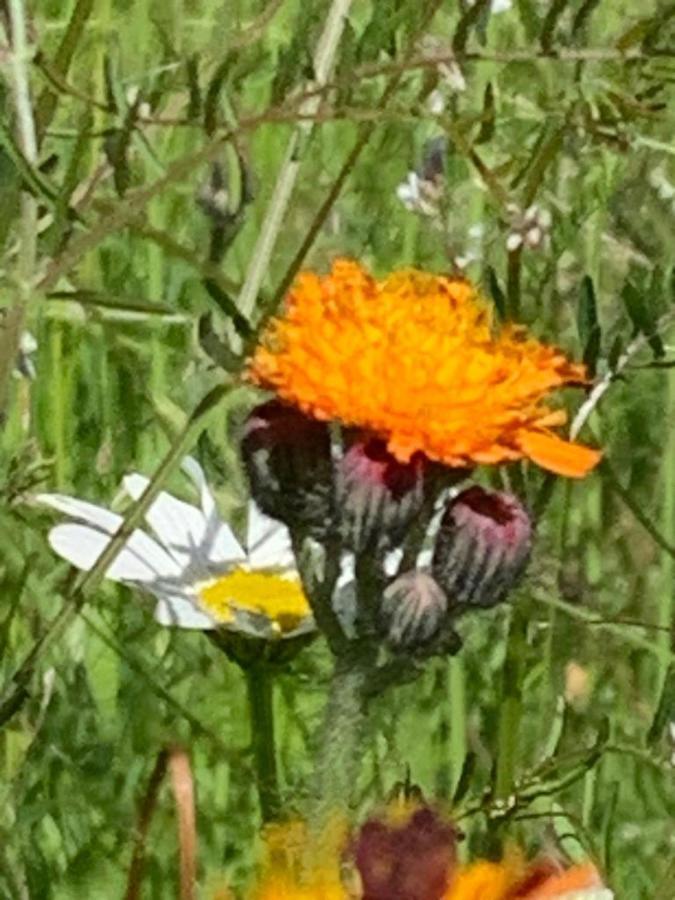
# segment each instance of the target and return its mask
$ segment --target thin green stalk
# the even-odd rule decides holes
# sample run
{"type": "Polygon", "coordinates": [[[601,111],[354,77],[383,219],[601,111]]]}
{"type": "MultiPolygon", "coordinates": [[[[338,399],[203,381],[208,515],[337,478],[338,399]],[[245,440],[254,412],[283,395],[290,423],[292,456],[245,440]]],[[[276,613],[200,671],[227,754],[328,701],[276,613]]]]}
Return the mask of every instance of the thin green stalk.
{"type": "Polygon", "coordinates": [[[263,821],[268,822],[278,817],[281,809],[276,751],[273,692],[273,676],[268,666],[254,665],[244,669],[247,689],[251,730],[251,744],[253,752],[261,814],[263,821]]]}
{"type": "Polygon", "coordinates": [[[458,655],[450,659],[448,663],[448,698],[450,721],[449,750],[451,777],[450,796],[454,796],[457,789],[467,755],[466,704],[466,687],[464,662],[458,655]]]}
{"type": "MultiPolygon", "coordinates": [[[[37,242],[37,201],[31,193],[23,191],[21,195],[21,214],[19,247],[15,271],[16,290],[13,305],[6,315],[0,335],[0,417],[3,413],[8,399],[11,374],[18,351],[27,306],[31,293],[31,282],[36,266],[37,242]]],[[[31,98],[29,77],[30,47],[28,40],[26,15],[22,0],[10,0],[8,5],[11,30],[11,68],[13,95],[19,144],[25,160],[31,167],[37,162],[37,143],[31,98]]]]}
{"type": "Polygon", "coordinates": [[[520,746],[519,734],[522,715],[522,685],[528,618],[524,604],[516,602],[512,609],[505,660],[504,660],[497,740],[497,761],[494,779],[494,794],[496,799],[505,800],[513,793],[516,779],[517,765],[520,746]]]}
{"type": "Polygon", "coordinates": [[[360,757],[359,748],[363,735],[365,721],[366,693],[368,681],[368,667],[362,655],[345,654],[336,658],[317,758],[312,813],[309,820],[318,832],[330,821],[331,817],[347,810],[352,802],[354,787],[358,774],[360,757]]]}
{"type": "MultiPolygon", "coordinates": [[[[246,277],[237,301],[238,308],[244,316],[251,316],[278,236],[282,226],[300,168],[304,148],[313,126],[311,122],[299,122],[289,140],[281,169],[277,176],[275,188],[265,215],[257,242],[252,252],[246,277]]],[[[346,19],[352,0],[333,0],[314,57],[314,69],[318,86],[322,85],[329,79],[346,19]]],[[[315,112],[321,99],[317,96],[309,98],[300,108],[300,113],[315,112]]]]}
{"type": "MultiPolygon", "coordinates": [[[[672,554],[662,550],[661,557],[661,584],[657,618],[657,624],[665,630],[658,635],[659,663],[655,697],[658,704],[666,680],[672,656],[672,640],[670,631],[675,611],[675,560],[672,554]]],[[[675,546],[675,371],[671,371],[668,376],[667,397],[667,416],[666,420],[667,444],[664,454],[664,478],[661,534],[670,547],[675,546]]]]}

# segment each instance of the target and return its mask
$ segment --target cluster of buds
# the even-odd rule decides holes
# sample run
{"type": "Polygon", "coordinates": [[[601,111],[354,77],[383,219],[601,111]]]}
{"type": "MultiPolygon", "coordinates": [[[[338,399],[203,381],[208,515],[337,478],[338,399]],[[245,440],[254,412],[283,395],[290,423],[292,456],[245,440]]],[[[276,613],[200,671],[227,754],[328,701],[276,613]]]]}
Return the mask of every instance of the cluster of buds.
{"type": "MultiPolygon", "coordinates": [[[[351,583],[351,594],[357,609],[350,614],[357,632],[350,637],[378,639],[393,652],[422,655],[456,651],[460,645],[452,624],[466,610],[489,608],[503,601],[526,569],[532,541],[532,526],[524,506],[514,496],[474,485],[451,495],[448,485],[467,476],[469,470],[447,470],[443,478],[420,452],[404,463],[396,459],[381,440],[358,432],[333,429],[274,399],[255,408],[246,421],[241,446],[253,497],[264,512],[288,525],[299,547],[307,538],[341,557],[349,556],[358,573],[367,572],[369,598],[363,600],[364,585],[351,583]]],[[[335,581],[332,601],[333,611],[340,610],[339,583],[335,581]]]]}

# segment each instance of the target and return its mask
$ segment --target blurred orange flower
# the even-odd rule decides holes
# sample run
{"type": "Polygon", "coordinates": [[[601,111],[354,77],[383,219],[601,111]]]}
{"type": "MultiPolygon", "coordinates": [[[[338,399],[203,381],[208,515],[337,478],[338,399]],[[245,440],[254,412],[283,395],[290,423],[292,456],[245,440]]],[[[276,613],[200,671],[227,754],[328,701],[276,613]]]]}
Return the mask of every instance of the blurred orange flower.
{"type": "Polygon", "coordinates": [[[590,863],[573,866],[567,869],[549,860],[543,860],[525,865],[521,857],[513,856],[500,863],[480,861],[460,870],[442,900],[556,900],[572,900],[612,900],[612,892],[604,887],[596,868],[590,863]]]}
{"type": "Polygon", "coordinates": [[[544,468],[564,476],[583,477],[599,462],[600,452],[559,438],[550,429],[565,422],[564,410],[551,410],[543,401],[550,392],[565,385],[586,383],[585,367],[568,361],[562,352],[527,336],[523,328],[509,325],[497,332],[489,309],[469,282],[410,269],[376,280],[355,262],[338,260],[327,277],[308,272],[300,275],[288,296],[284,313],[270,323],[251,361],[249,371],[252,381],[277,393],[280,398],[319,420],[333,420],[362,428],[386,440],[390,451],[402,462],[418,452],[449,466],[459,467],[528,458],[544,468]]]}

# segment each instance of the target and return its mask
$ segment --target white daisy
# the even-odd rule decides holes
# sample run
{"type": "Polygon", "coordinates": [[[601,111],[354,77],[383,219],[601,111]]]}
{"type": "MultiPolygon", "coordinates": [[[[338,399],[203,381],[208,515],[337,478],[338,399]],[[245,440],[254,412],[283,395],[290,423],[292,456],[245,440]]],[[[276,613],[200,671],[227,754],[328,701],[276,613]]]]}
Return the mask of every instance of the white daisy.
{"type": "MultiPolygon", "coordinates": [[[[146,521],[155,538],[140,529],[134,531],[106,572],[107,578],[142,589],[156,597],[155,617],[160,624],[199,629],[224,628],[260,638],[274,639],[298,636],[314,629],[314,622],[296,570],[288,528],[263,514],[252,501],[249,506],[245,548],[240,545],[229,526],[222,521],[201,467],[193,458],[185,458],[182,467],[200,493],[200,508],[161,491],[146,513],[146,521]]],[[[35,499],[69,516],[73,520],[56,526],[49,532],[49,542],[56,553],[81,570],[90,571],[124,521],[121,515],[83,500],[59,494],[40,494],[35,499]]],[[[133,501],[139,499],[150,480],[136,472],[123,479],[123,489],[133,501]]]]}

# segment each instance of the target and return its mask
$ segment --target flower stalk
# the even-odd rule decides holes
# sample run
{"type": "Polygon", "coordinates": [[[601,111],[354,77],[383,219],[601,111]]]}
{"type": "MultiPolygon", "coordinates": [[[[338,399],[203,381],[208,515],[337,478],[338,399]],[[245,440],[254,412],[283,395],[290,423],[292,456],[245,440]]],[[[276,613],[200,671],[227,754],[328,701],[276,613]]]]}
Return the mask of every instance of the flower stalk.
{"type": "Polygon", "coordinates": [[[312,815],[309,820],[319,833],[333,817],[347,811],[351,804],[360,761],[359,747],[364,734],[367,688],[370,670],[367,648],[357,647],[335,658],[316,765],[312,815]]]}
{"type": "Polygon", "coordinates": [[[274,704],[274,678],[269,666],[259,664],[244,668],[248,700],[251,732],[251,745],[253,754],[261,815],[264,822],[268,822],[277,818],[281,810],[278,770],[276,752],[274,704]]]}

